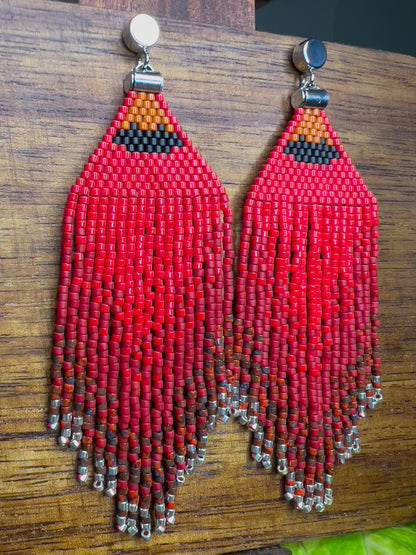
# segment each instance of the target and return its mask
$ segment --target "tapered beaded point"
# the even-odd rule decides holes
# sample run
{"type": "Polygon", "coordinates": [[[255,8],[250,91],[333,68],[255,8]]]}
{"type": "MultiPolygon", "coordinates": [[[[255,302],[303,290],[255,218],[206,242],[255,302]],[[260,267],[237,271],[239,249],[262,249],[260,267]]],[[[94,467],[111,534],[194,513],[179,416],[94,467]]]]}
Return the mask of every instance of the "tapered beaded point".
{"type": "Polygon", "coordinates": [[[78,480],[87,482],[90,464],[94,465],[93,487],[117,499],[116,528],[134,535],[140,529],[144,540],[151,536],[151,505],[155,513],[155,531],[163,532],[167,523],[174,523],[176,489],[194,469],[195,464],[204,460],[208,433],[219,419],[226,420],[231,402],[233,371],[233,335],[232,216],[225,191],[215,174],[198,152],[171,112],[161,92],[162,76],[150,69],[147,48],[157,40],[158,30],[138,15],[122,32],[126,44],[140,52],[140,62],[125,80],[126,96],[113,121],[71,189],[64,212],[61,266],[55,324],[49,419],[49,428],[60,429],[59,444],[78,449],[78,480]]]}
{"type": "Polygon", "coordinates": [[[285,476],[285,498],[294,500],[296,507],[309,512],[314,508],[319,511],[332,502],[332,482],[336,463],[343,463],[359,450],[358,420],[381,399],[381,374],[377,329],[379,325],[377,276],[378,238],[377,202],[354,167],[324,111],[328,100],[328,94],[314,84],[312,69],[324,65],[326,50],[320,41],[310,40],[295,49],[294,62],[298,69],[312,73],[292,97],[294,114],[248,193],[243,210],[243,222],[238,261],[234,328],[237,371],[240,375],[240,421],[247,424],[253,433],[251,450],[253,458],[269,469],[276,459],[277,471],[285,476]]]}

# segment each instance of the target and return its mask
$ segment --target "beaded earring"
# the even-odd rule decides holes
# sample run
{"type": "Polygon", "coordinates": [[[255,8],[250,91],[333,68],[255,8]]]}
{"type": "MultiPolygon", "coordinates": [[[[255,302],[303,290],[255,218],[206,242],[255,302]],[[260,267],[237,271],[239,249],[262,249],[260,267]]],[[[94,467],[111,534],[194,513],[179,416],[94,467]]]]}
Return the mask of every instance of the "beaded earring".
{"type": "Polygon", "coordinates": [[[285,477],[285,497],[307,513],[314,508],[320,512],[332,502],[332,482],[336,462],[343,463],[360,449],[357,420],[365,416],[366,407],[373,408],[381,399],[381,374],[377,329],[379,325],[377,276],[378,236],[377,202],[354,167],[324,111],[328,101],[327,93],[315,85],[313,70],[322,66],[326,60],[326,49],[320,41],[310,39],[293,50],[293,63],[303,76],[301,88],[292,95],[293,116],[248,193],[244,206],[236,288],[234,336],[237,370],[240,374],[240,395],[239,418],[253,432],[251,451],[253,458],[267,468],[271,468],[273,456],[277,458],[277,471],[285,477]]]}
{"type": "Polygon", "coordinates": [[[209,431],[215,427],[216,420],[226,420],[230,396],[228,383],[233,369],[233,334],[232,215],[224,188],[173,116],[161,92],[163,77],[150,68],[147,48],[158,40],[159,28],[154,19],[142,14],[132,19],[122,32],[125,45],[139,54],[139,63],[125,79],[125,99],[109,128],[70,191],[64,212],[61,264],[53,342],[49,427],[60,430],[59,444],[78,449],[78,480],[86,483],[91,460],[95,468],[93,488],[117,499],[116,529],[135,535],[140,524],[142,537],[149,540],[151,533],[151,503],[155,510],[155,530],[160,533],[174,521],[176,489],[204,458],[209,431]]]}

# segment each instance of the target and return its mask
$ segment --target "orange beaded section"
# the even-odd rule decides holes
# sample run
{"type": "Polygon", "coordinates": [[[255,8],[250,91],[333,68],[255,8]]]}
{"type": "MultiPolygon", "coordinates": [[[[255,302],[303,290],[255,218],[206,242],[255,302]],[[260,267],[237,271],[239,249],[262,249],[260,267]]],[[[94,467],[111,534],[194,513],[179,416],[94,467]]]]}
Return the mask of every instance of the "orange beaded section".
{"type": "Polygon", "coordinates": [[[171,120],[170,115],[165,109],[161,108],[160,102],[156,99],[155,94],[146,92],[137,93],[137,98],[133,100],[132,105],[128,106],[128,110],[125,115],[125,119],[121,123],[121,128],[129,131],[131,123],[136,123],[139,129],[143,131],[156,131],[158,125],[165,125],[165,131],[170,133],[174,132],[174,126],[171,120]]]}
{"type": "Polygon", "coordinates": [[[319,144],[321,139],[325,139],[325,144],[331,147],[334,143],[324,119],[321,114],[321,110],[317,109],[308,108],[304,110],[301,122],[300,120],[289,140],[296,142],[298,141],[300,136],[304,136],[307,142],[319,144]]]}

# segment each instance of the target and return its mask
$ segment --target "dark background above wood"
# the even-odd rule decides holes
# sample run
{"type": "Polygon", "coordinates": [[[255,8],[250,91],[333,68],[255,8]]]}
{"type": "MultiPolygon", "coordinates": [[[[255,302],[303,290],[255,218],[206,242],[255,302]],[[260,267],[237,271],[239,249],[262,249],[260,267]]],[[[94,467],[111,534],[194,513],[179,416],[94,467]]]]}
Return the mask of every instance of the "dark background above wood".
{"type": "MultiPolygon", "coordinates": [[[[113,532],[113,502],[75,481],[74,453],[59,449],[53,436],[45,430],[51,343],[60,249],[61,219],[67,193],[122,102],[122,79],[136,61],[122,46],[119,34],[129,14],[57,2],[19,0],[0,2],[3,30],[0,40],[1,177],[0,350],[0,551],[9,553],[66,551],[84,553],[93,548],[102,553],[225,553],[276,545],[286,541],[393,525],[413,520],[416,515],[416,474],[413,467],[416,442],[416,290],[415,77],[415,60],[409,57],[328,44],[328,62],[318,75],[318,83],[330,92],[328,115],[355,164],[380,202],[381,254],[379,266],[382,322],[381,335],[385,379],[384,402],[360,424],[362,452],[335,473],[334,503],[325,513],[307,515],[297,512],[283,500],[281,479],[272,472],[265,472],[250,460],[247,432],[236,423],[220,425],[209,441],[207,460],[179,491],[177,524],[165,534],[148,543],[113,532]]],[[[245,193],[291,114],[288,99],[297,81],[289,56],[298,39],[189,23],[161,17],[161,42],[151,50],[152,65],[165,76],[164,94],[174,114],[226,186],[234,212],[237,235],[245,193]]]]}

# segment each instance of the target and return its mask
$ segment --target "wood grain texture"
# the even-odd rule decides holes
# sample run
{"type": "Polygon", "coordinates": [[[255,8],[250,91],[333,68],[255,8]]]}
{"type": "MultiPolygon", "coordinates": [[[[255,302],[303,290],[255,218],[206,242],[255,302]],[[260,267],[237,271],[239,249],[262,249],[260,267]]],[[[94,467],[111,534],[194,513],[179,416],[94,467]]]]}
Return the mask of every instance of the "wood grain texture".
{"type": "Polygon", "coordinates": [[[254,31],[255,27],[255,0],[136,0],[79,0],[79,4],[87,6],[123,10],[138,13],[146,13],[153,16],[171,18],[189,22],[216,25],[221,25],[232,28],[254,31]]]}
{"type": "MultiPolygon", "coordinates": [[[[45,428],[51,343],[60,246],[61,219],[68,190],[108,126],[122,100],[121,80],[134,63],[120,42],[120,31],[125,20],[125,13],[64,4],[40,1],[0,1],[3,28],[0,54],[1,224],[0,417],[0,550],[4,553],[96,552],[103,553],[225,553],[276,545],[287,541],[393,525],[415,520],[416,488],[414,457],[416,442],[416,279],[415,113],[415,59],[405,56],[328,44],[329,59],[317,82],[331,92],[328,114],[343,143],[380,203],[381,237],[380,277],[385,401],[360,424],[363,452],[337,471],[334,486],[334,504],[324,513],[308,515],[294,511],[282,498],[281,478],[261,469],[249,459],[248,433],[235,422],[222,426],[211,436],[206,462],[179,492],[177,522],[173,529],[148,543],[113,532],[113,502],[75,481],[74,453],[58,449],[55,438],[45,428]]],[[[236,238],[245,193],[290,116],[288,98],[297,80],[288,58],[297,38],[238,31],[161,19],[162,34],[160,44],[152,50],[152,65],[166,77],[164,93],[174,114],[226,186],[235,215],[236,238]]]]}

